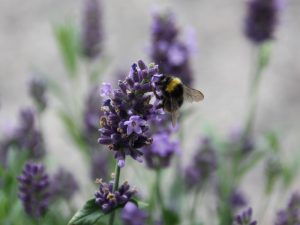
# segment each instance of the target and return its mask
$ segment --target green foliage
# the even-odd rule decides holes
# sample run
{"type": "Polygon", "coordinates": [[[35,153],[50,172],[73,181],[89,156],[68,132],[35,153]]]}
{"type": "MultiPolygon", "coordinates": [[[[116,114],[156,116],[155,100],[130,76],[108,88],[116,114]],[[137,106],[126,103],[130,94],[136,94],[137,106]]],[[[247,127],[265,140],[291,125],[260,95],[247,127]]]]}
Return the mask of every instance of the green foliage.
{"type": "Polygon", "coordinates": [[[87,150],[88,150],[84,139],[81,133],[81,129],[80,127],[71,116],[71,115],[63,111],[59,111],[59,116],[64,125],[66,129],[68,134],[72,140],[79,148],[85,155],[88,154],[87,150]]]}
{"type": "Polygon", "coordinates": [[[95,198],[88,200],[83,207],[83,208],[78,211],[71,219],[68,224],[71,225],[91,225],[97,223],[97,221],[101,218],[107,214],[105,214],[103,213],[100,208],[96,203],[95,198]]]}
{"type": "Polygon", "coordinates": [[[164,208],[162,211],[163,218],[164,224],[169,225],[175,225],[180,224],[180,218],[178,214],[178,213],[175,212],[169,209],[164,208]]]}
{"type": "Polygon", "coordinates": [[[54,27],[54,31],[57,43],[61,53],[64,63],[65,66],[69,73],[70,77],[74,77],[76,75],[78,64],[77,62],[79,53],[79,42],[78,33],[75,27],[72,23],[69,22],[62,25],[58,25],[54,27]]]}

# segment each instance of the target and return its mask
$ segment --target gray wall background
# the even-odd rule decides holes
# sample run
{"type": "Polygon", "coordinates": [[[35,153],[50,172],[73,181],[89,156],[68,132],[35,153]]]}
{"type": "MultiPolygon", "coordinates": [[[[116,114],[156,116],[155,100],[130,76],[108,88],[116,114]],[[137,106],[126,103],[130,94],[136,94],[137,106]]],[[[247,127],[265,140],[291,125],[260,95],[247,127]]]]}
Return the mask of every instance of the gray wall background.
{"type": "MultiPolygon", "coordinates": [[[[189,25],[197,30],[198,51],[193,60],[193,68],[195,72],[195,86],[205,93],[206,98],[203,104],[188,106],[198,111],[187,120],[185,126],[189,136],[184,143],[185,149],[182,155],[185,161],[189,159],[193,148],[197,145],[199,137],[203,132],[203,125],[217,128],[220,135],[226,135],[231,128],[242,123],[246,112],[247,96],[247,90],[251,76],[251,66],[253,62],[252,46],[243,36],[242,29],[245,12],[245,1],[239,0],[129,0],[125,1],[116,0],[114,1],[103,1],[106,52],[112,57],[111,67],[106,71],[106,77],[116,68],[129,68],[131,63],[141,58],[149,61],[145,53],[145,47],[149,40],[150,12],[151,6],[159,4],[161,8],[171,8],[177,15],[179,24],[183,27],[189,25]]],[[[52,23],[59,23],[67,18],[72,18],[80,24],[82,1],[76,0],[31,0],[27,1],[15,0],[0,0],[0,126],[5,127],[9,121],[15,121],[20,107],[29,105],[30,101],[27,95],[26,82],[34,67],[45,71],[58,81],[65,82],[64,69],[60,61],[60,56],[55,43],[52,27],[52,23]]],[[[271,63],[265,72],[261,84],[256,127],[257,133],[274,129],[280,132],[285,157],[291,157],[289,153],[299,151],[300,123],[300,90],[299,86],[300,82],[300,46],[299,42],[300,6],[300,0],[289,0],[283,12],[276,36],[271,63]]],[[[55,116],[55,110],[48,111],[43,119],[43,127],[46,131],[46,137],[51,155],[51,161],[75,170],[80,175],[85,174],[86,169],[79,156],[69,144],[63,129],[55,116]]],[[[250,201],[259,208],[259,194],[260,189],[256,184],[261,182],[261,176],[253,171],[245,182],[247,193],[255,199],[250,201]]],[[[286,198],[278,200],[281,204],[273,204],[276,209],[282,205],[286,198]]],[[[82,180],[88,179],[83,175],[82,180]]],[[[268,214],[273,215],[272,209],[268,214]]],[[[56,104],[52,98],[52,105],[56,104]]],[[[269,222],[273,220],[266,218],[269,222]]]]}

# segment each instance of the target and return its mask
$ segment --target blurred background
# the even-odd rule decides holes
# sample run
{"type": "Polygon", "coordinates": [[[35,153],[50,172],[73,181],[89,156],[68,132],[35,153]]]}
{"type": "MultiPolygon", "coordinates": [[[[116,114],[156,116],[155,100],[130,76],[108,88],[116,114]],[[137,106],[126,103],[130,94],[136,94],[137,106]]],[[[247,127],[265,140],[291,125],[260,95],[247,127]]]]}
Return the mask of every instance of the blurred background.
{"type": "MultiPolygon", "coordinates": [[[[226,136],[232,128],[240,126],[244,121],[247,109],[248,93],[254,61],[253,46],[245,37],[243,31],[244,20],[246,13],[246,0],[166,0],[162,1],[146,0],[114,1],[102,1],[104,40],[104,52],[108,55],[109,63],[102,76],[101,81],[109,80],[117,70],[128,71],[131,64],[139,59],[150,62],[147,52],[147,47],[150,41],[151,10],[155,8],[173,10],[180,28],[193,27],[196,32],[197,51],[193,56],[191,65],[195,76],[193,87],[203,91],[205,98],[203,103],[186,106],[196,110],[186,121],[184,126],[187,133],[183,146],[182,156],[185,164],[197,146],[204,130],[214,129],[221,135],[226,136]]],[[[67,81],[60,54],[55,42],[53,26],[62,22],[71,20],[80,26],[82,19],[83,1],[75,0],[34,0],[28,1],[13,0],[0,2],[0,125],[3,130],[15,123],[20,108],[29,105],[31,101],[27,94],[27,85],[29,77],[36,71],[41,71],[60,83],[67,81]]],[[[299,151],[300,139],[300,91],[299,87],[300,79],[300,47],[299,43],[300,0],[289,0],[284,6],[275,38],[270,64],[264,72],[259,91],[259,99],[255,131],[258,134],[272,130],[277,131],[280,135],[284,157],[290,158],[291,153],[299,151]]],[[[83,182],[89,180],[85,175],[87,170],[82,162],[79,154],[70,143],[64,129],[55,115],[55,107],[46,111],[42,123],[47,147],[51,160],[72,170],[83,182]]],[[[261,176],[254,170],[243,185],[251,199],[259,198],[259,184],[261,176]]],[[[49,105],[58,105],[57,100],[50,96],[49,105]]],[[[251,200],[254,208],[259,205],[259,201],[251,200]]]]}

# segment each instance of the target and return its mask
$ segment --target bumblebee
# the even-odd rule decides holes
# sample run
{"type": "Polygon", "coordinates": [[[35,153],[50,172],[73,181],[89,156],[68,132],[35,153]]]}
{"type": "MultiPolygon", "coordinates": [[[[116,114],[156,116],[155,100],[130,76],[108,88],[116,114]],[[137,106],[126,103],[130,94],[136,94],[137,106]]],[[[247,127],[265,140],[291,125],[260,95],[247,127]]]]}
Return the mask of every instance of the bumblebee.
{"type": "Polygon", "coordinates": [[[161,100],[162,98],[162,106],[164,110],[165,111],[171,114],[172,122],[173,127],[175,127],[177,121],[178,115],[178,111],[179,109],[185,101],[190,102],[198,102],[204,99],[204,96],[201,91],[187,87],[182,82],[178,77],[174,76],[167,75],[163,75],[156,84],[162,93],[161,100]]]}

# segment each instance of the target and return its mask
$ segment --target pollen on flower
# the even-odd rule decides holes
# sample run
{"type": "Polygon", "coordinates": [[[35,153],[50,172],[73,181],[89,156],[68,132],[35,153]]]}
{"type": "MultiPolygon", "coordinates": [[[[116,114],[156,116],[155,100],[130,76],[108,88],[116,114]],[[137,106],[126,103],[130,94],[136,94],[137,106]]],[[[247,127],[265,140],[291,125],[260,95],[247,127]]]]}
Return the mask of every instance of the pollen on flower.
{"type": "Polygon", "coordinates": [[[97,184],[101,184],[102,182],[102,178],[96,178],[95,183],[97,184]]]}
{"type": "Polygon", "coordinates": [[[158,109],[156,104],[152,104],[152,102],[157,102],[153,99],[155,98],[156,87],[152,85],[151,81],[153,76],[158,74],[158,66],[152,64],[150,68],[148,68],[141,59],[137,64],[132,65],[128,75],[123,81],[119,81],[118,84],[119,88],[112,90],[110,86],[105,86],[104,92],[109,94],[105,95],[108,99],[104,100],[102,107],[103,115],[100,119],[100,137],[98,140],[100,144],[107,145],[109,149],[114,151],[119,167],[123,167],[125,164],[125,158],[127,154],[137,161],[142,162],[141,157],[142,156],[141,147],[152,144],[152,139],[148,131],[150,119],[161,115],[160,110],[158,109]]]}

